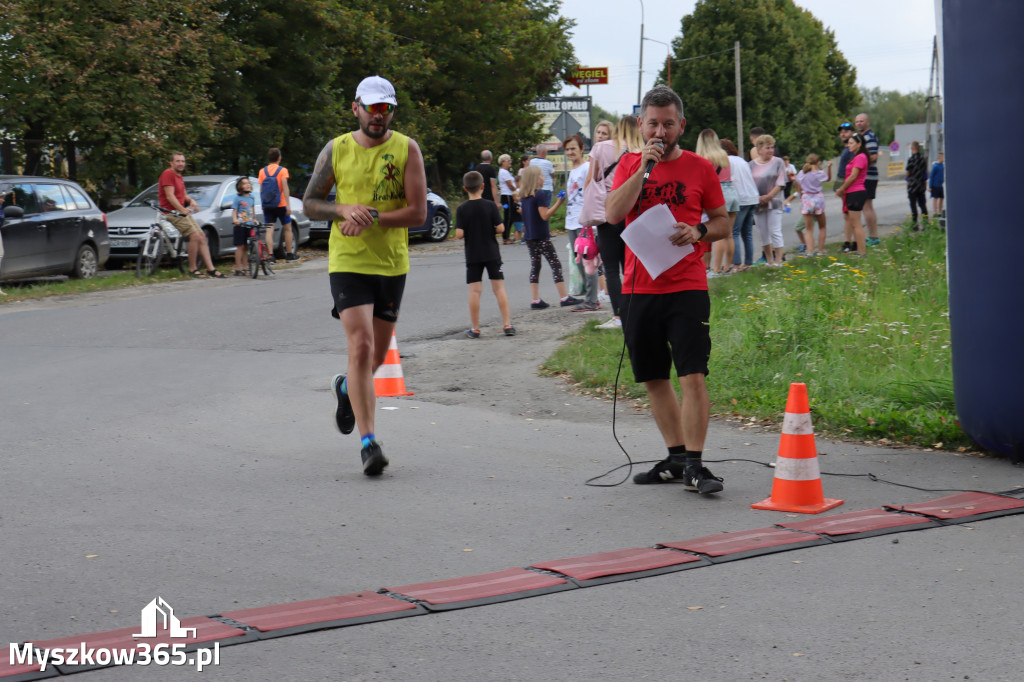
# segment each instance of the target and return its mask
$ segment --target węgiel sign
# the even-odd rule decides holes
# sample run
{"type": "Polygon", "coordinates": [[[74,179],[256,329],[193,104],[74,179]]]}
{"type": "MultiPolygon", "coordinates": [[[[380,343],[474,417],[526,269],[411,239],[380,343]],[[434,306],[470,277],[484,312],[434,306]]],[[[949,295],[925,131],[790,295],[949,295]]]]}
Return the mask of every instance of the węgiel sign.
{"type": "Polygon", "coordinates": [[[608,84],[608,67],[582,67],[578,66],[569,73],[565,80],[576,87],[584,85],[603,84],[608,84]]]}

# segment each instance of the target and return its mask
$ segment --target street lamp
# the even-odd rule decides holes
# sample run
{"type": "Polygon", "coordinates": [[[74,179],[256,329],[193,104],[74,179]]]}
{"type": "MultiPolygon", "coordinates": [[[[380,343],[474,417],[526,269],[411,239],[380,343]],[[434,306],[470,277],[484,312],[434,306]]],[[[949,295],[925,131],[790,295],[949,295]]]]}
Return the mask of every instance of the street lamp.
{"type": "Polygon", "coordinates": [[[638,105],[641,101],[642,91],[643,55],[644,29],[644,9],[643,0],[640,0],[641,8],[641,22],[640,45],[639,67],[638,76],[638,88],[636,102],[638,105]]]}
{"type": "Polygon", "coordinates": [[[667,83],[668,87],[672,87],[671,82],[671,61],[670,57],[671,53],[671,48],[670,44],[663,41],[658,40],[644,37],[643,40],[655,42],[665,45],[667,49],[666,61],[667,77],[667,83]]]}

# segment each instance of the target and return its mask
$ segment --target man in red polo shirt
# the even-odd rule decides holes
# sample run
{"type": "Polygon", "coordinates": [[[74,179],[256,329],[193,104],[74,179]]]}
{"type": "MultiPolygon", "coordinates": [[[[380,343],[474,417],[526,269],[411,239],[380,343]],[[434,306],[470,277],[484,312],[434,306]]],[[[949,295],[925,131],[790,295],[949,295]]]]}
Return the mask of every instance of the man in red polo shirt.
{"type": "Polygon", "coordinates": [[[643,96],[639,126],[645,145],[641,152],[624,154],[616,170],[613,187],[606,200],[606,221],[613,224],[626,219],[627,227],[646,210],[663,203],[677,222],[665,249],[692,245],[695,250],[654,279],[627,245],[622,288],[623,329],[636,382],[645,384],[653,416],[668,449],[668,457],[649,471],[635,475],[635,484],[682,482],[686,488],[705,495],[722,491],[722,480],[703,467],[701,458],[708,426],[710,406],[705,380],[711,346],[709,330],[710,302],[702,257],[712,242],[732,235],[724,199],[714,167],[706,160],[677,146],[685,127],[682,101],[670,87],[658,86],[643,96]],[[670,377],[673,363],[679,377],[681,396],[677,396],[670,377]],[[647,164],[655,162],[648,181],[644,177],[647,164]],[[701,212],[708,214],[707,222],[701,223],[701,212]]]}
{"type": "Polygon", "coordinates": [[[189,271],[194,278],[224,278],[223,274],[216,270],[213,263],[205,234],[192,217],[191,212],[199,207],[195,201],[186,194],[183,173],[186,166],[185,155],[180,152],[173,152],[171,159],[171,166],[159,176],[159,203],[162,208],[178,212],[180,216],[165,214],[165,218],[188,240],[187,248],[189,271]],[[205,275],[197,266],[197,255],[201,255],[207,271],[205,275]]]}

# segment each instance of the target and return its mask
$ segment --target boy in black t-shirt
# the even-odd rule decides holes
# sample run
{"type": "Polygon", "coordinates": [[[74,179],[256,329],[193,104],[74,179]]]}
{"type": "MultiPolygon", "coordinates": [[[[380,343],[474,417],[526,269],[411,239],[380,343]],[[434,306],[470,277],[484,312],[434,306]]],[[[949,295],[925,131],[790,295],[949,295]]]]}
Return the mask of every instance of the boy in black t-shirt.
{"type": "Polygon", "coordinates": [[[479,317],[483,272],[486,268],[502,316],[505,336],[514,336],[517,332],[511,324],[508,300],[503,281],[502,263],[496,236],[502,234],[504,229],[502,218],[494,202],[482,199],[484,178],[479,172],[472,171],[464,175],[463,186],[470,199],[458,207],[456,214],[456,238],[465,240],[466,266],[466,280],[470,287],[469,302],[471,328],[466,331],[466,337],[480,338],[479,317]]]}

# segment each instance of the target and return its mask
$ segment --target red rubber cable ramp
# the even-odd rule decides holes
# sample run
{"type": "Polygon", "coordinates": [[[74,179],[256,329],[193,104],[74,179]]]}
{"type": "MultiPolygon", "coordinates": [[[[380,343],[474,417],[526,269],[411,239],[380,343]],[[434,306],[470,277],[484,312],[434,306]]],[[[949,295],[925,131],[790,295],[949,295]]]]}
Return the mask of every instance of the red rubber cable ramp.
{"type": "Polygon", "coordinates": [[[848,512],[796,522],[775,524],[781,528],[804,531],[827,536],[837,542],[859,539],[892,533],[933,528],[941,525],[933,520],[914,515],[900,513],[879,508],[848,512]]]}
{"type": "Polygon", "coordinates": [[[680,542],[661,542],[660,545],[707,556],[712,563],[719,563],[779,552],[832,543],[829,539],[815,535],[774,527],[723,533],[680,542]]]}
{"type": "Polygon", "coordinates": [[[388,592],[393,593],[422,602],[424,607],[431,611],[440,611],[465,608],[531,597],[571,589],[576,589],[576,585],[560,577],[520,568],[512,568],[501,571],[460,578],[385,588],[388,592]]]}
{"type": "Polygon", "coordinates": [[[684,570],[708,565],[707,560],[698,556],[668,549],[648,548],[631,548],[531,564],[533,568],[543,569],[563,574],[579,587],[585,587],[641,578],[684,570]]]}
{"type": "Polygon", "coordinates": [[[364,591],[356,593],[228,612],[220,615],[259,631],[259,639],[267,639],[324,629],[335,628],[425,614],[426,610],[420,606],[371,591],[364,591]]]}
{"type": "Polygon", "coordinates": [[[37,663],[31,664],[25,663],[12,664],[12,647],[9,646],[6,653],[0,663],[0,679],[4,682],[31,682],[38,680],[56,677],[60,674],[53,667],[48,667],[46,671],[40,671],[41,664],[37,663]]]}
{"type": "Polygon", "coordinates": [[[1024,512],[1024,501],[1014,498],[994,494],[978,492],[966,492],[939,498],[921,503],[906,505],[883,505],[887,509],[920,514],[956,524],[965,523],[1001,516],[1016,514],[1024,512]]]}

